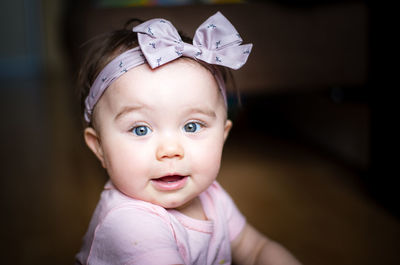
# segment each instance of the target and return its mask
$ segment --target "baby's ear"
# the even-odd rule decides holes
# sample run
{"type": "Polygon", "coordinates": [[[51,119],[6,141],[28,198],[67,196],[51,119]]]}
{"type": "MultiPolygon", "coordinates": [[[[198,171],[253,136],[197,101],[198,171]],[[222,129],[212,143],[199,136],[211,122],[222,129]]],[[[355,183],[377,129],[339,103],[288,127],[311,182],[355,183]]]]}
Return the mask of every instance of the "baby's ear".
{"type": "Polygon", "coordinates": [[[95,129],[94,129],[91,127],[87,127],[84,131],[84,138],[87,145],[92,151],[100,161],[103,167],[105,168],[105,166],[103,152],[100,139],[98,134],[95,129]]]}
{"type": "Polygon", "coordinates": [[[231,120],[227,119],[225,123],[224,130],[224,141],[226,140],[232,127],[232,125],[233,125],[231,120]]]}

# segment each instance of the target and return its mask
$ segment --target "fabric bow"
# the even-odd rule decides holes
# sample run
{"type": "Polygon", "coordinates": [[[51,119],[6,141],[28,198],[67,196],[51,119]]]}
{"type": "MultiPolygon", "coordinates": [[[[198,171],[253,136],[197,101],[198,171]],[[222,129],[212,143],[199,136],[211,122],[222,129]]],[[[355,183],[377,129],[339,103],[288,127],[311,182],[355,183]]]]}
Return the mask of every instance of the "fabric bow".
{"type": "Polygon", "coordinates": [[[202,24],[197,29],[193,40],[193,44],[184,43],[175,27],[167,20],[163,19],[151,19],[133,28],[133,31],[138,33],[138,40],[142,51],[145,56],[147,61],[151,68],[155,68],[178,58],[182,56],[195,58],[210,64],[225,66],[236,70],[245,64],[252,48],[252,44],[241,45],[242,39],[232,24],[219,12],[210,17],[202,24]]]}

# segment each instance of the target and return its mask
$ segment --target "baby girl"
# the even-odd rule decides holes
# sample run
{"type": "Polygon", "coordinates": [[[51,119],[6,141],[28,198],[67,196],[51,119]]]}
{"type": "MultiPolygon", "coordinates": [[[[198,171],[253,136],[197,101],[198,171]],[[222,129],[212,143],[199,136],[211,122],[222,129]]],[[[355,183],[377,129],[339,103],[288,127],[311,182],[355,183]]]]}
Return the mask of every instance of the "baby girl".
{"type": "Polygon", "coordinates": [[[109,178],[91,221],[81,249],[76,258],[76,264],[232,264],[299,264],[293,256],[281,246],[265,237],[248,224],[229,196],[216,180],[219,171],[223,146],[233,124],[227,117],[227,103],[225,90],[226,68],[238,69],[245,63],[253,45],[241,45],[242,39],[228,20],[219,11],[202,24],[197,30],[192,44],[185,42],[171,23],[163,19],[152,19],[129,30],[119,30],[97,40],[81,71],[83,81],[84,115],[87,125],[84,134],[85,141],[107,171],[109,178]]]}

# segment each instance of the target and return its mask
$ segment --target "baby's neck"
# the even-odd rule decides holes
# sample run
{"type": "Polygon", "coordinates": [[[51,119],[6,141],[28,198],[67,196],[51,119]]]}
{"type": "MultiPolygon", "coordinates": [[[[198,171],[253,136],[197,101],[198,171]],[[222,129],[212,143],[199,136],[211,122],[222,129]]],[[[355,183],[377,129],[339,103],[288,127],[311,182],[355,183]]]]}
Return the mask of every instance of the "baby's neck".
{"type": "Polygon", "coordinates": [[[199,198],[200,197],[197,197],[190,202],[178,208],[176,208],[176,210],[185,215],[192,218],[200,220],[208,220],[203,208],[202,204],[199,198]]]}

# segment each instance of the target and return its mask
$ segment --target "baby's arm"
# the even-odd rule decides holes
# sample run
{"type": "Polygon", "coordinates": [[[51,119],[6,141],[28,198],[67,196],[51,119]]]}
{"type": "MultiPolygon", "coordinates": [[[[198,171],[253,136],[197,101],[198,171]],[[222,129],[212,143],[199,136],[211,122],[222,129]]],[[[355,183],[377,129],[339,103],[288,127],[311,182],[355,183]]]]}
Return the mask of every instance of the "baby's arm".
{"type": "Polygon", "coordinates": [[[287,250],[277,243],[268,239],[260,233],[250,225],[247,223],[241,232],[232,242],[232,249],[233,259],[235,263],[242,265],[254,265],[258,264],[269,265],[300,265],[299,261],[296,260],[294,256],[290,254],[287,250]]]}

